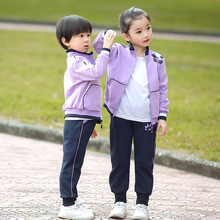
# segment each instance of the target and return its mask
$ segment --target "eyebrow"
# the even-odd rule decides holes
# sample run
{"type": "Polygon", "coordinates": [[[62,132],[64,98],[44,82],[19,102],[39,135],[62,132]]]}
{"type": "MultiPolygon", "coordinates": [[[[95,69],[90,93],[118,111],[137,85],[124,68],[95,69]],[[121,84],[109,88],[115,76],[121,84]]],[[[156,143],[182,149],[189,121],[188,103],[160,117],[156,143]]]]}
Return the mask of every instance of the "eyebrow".
{"type": "MultiPolygon", "coordinates": [[[[139,27],[134,30],[137,30],[141,29],[143,28],[139,27]]],[[[150,23],[149,23],[145,26],[150,26],[150,23]]]]}

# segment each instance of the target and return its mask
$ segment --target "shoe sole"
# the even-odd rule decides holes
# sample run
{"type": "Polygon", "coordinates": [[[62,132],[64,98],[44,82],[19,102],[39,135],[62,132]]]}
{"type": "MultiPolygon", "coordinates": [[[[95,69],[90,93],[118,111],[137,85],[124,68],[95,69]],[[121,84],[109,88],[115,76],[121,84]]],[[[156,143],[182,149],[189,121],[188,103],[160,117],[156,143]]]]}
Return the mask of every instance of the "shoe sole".
{"type": "Polygon", "coordinates": [[[122,216],[116,215],[110,215],[109,218],[121,219],[125,218],[127,214],[123,215],[120,215],[122,216]]]}
{"type": "Polygon", "coordinates": [[[92,220],[96,217],[94,217],[88,218],[90,217],[87,218],[83,217],[85,218],[78,217],[74,217],[76,218],[69,217],[58,215],[59,218],[64,219],[78,220],[92,220]]]}
{"type": "Polygon", "coordinates": [[[149,220],[149,218],[145,218],[137,217],[132,217],[132,220],[149,220]]]}

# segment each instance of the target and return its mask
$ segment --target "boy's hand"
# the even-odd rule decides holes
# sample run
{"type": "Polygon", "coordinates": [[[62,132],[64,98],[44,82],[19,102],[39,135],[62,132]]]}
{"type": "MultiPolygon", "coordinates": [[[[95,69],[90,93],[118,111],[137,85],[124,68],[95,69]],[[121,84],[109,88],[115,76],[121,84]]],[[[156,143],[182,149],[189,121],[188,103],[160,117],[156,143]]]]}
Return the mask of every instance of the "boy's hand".
{"type": "Polygon", "coordinates": [[[167,124],[165,120],[161,119],[158,121],[158,123],[156,133],[158,133],[161,127],[162,130],[160,134],[160,137],[164,136],[167,132],[167,124]]]}
{"type": "Polygon", "coordinates": [[[112,30],[107,30],[106,34],[104,36],[103,48],[106,48],[111,49],[114,42],[114,40],[116,36],[116,32],[112,30]]]}
{"type": "Polygon", "coordinates": [[[94,130],[96,129],[94,129],[91,135],[91,138],[95,138],[97,136],[97,132],[94,130]]]}

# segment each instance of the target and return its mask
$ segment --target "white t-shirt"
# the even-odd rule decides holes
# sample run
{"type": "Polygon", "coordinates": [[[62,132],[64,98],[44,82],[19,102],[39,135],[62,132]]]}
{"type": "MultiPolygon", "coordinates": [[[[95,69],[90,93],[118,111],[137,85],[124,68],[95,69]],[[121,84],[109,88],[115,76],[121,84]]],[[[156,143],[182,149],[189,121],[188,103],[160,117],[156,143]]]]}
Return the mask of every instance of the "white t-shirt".
{"type": "Polygon", "coordinates": [[[136,60],[135,68],[134,69],[130,80],[121,99],[116,113],[115,116],[129,120],[141,122],[151,122],[150,98],[149,95],[150,94],[148,86],[148,80],[146,64],[146,59],[143,57],[137,57],[136,60]]]}

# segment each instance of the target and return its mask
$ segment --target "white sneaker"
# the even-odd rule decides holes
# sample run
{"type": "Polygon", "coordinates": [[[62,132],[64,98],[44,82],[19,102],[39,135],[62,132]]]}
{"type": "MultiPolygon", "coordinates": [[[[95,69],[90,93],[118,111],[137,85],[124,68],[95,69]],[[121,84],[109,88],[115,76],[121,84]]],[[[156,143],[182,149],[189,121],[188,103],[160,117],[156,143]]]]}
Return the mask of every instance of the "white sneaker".
{"type": "Polygon", "coordinates": [[[80,205],[76,204],[69,206],[63,206],[62,204],[60,211],[58,215],[61,218],[67,218],[75,220],[90,220],[94,219],[94,215],[91,211],[80,205]]]}
{"type": "Polygon", "coordinates": [[[136,205],[136,209],[135,211],[132,219],[137,220],[147,220],[149,219],[149,215],[148,206],[147,206],[143,204],[138,204],[136,205]]]}
{"type": "Polygon", "coordinates": [[[75,202],[76,205],[81,206],[81,208],[86,209],[86,211],[93,213],[95,216],[95,212],[91,209],[87,209],[89,208],[84,207],[83,203],[85,203],[85,201],[78,198],[77,199],[75,202]]]}
{"type": "Polygon", "coordinates": [[[125,218],[127,210],[126,212],[126,203],[122,202],[116,202],[113,206],[113,208],[109,216],[111,218],[125,218]]]}

